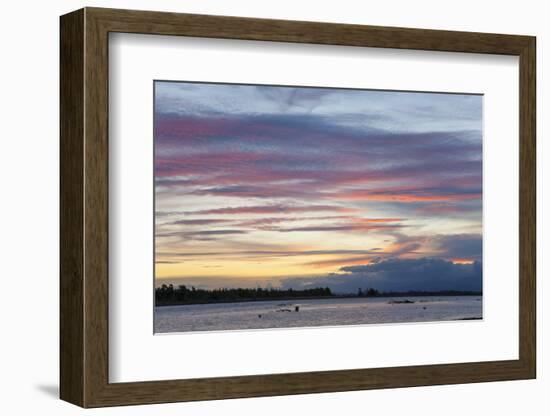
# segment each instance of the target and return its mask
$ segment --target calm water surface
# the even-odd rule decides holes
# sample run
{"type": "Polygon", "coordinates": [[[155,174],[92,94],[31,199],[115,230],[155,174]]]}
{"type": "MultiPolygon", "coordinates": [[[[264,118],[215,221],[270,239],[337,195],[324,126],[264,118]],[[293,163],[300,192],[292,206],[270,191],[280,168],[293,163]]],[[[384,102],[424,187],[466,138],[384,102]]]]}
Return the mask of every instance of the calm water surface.
{"type": "Polygon", "coordinates": [[[454,296],[450,297],[364,298],[316,299],[289,301],[269,301],[211,304],[155,307],[155,333],[175,332],[278,328],[393,323],[443,321],[482,317],[482,298],[478,296],[454,296]],[[390,303],[394,301],[404,301],[406,298],[415,303],[390,303]],[[295,311],[295,306],[299,306],[299,312],[295,311]]]}

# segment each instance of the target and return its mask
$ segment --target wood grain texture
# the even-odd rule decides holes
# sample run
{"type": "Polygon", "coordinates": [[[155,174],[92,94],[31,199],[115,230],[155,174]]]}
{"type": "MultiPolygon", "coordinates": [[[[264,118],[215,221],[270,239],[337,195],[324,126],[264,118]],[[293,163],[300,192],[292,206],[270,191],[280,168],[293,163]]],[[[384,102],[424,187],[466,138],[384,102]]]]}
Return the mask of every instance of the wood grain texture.
{"type": "Polygon", "coordinates": [[[528,45],[523,49],[520,55],[520,102],[519,106],[520,122],[520,141],[519,145],[520,159],[520,178],[519,185],[520,203],[519,212],[520,256],[519,260],[520,294],[519,302],[520,306],[519,328],[520,340],[520,359],[529,370],[532,377],[536,378],[536,41],[533,37],[528,45]]]}
{"type": "Polygon", "coordinates": [[[84,69],[85,89],[85,107],[84,150],[85,166],[84,181],[86,190],[84,200],[85,218],[84,222],[85,236],[84,278],[85,300],[85,315],[84,330],[86,335],[85,354],[86,371],[85,376],[85,406],[96,401],[108,379],[108,223],[109,219],[108,210],[108,33],[101,29],[99,21],[86,12],[85,50],[84,54],[86,65],[84,69]]]}
{"type": "Polygon", "coordinates": [[[79,405],[84,405],[83,379],[85,372],[83,357],[84,341],[84,321],[83,306],[84,302],[83,273],[84,237],[83,220],[84,212],[83,208],[84,186],[83,182],[84,162],[83,151],[84,113],[84,80],[83,76],[84,62],[84,11],[78,11],[61,19],[60,26],[61,33],[60,42],[60,215],[60,398],[79,405]]]}
{"type": "Polygon", "coordinates": [[[535,378],[536,373],[535,284],[535,41],[534,37],[350,25],[105,9],[87,8],[62,17],[61,28],[61,398],[81,406],[90,407],[312,393],[535,378]],[[282,374],[128,383],[109,383],[108,375],[108,37],[108,32],[116,32],[306,43],[514,55],[520,56],[520,278],[520,338],[519,360],[282,374]]]}

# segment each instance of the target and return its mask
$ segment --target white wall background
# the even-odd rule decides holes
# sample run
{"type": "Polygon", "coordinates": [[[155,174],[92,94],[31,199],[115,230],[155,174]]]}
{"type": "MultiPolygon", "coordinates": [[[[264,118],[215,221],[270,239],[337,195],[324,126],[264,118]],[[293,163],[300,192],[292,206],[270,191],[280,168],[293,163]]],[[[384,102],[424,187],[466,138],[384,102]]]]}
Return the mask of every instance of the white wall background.
{"type": "Polygon", "coordinates": [[[2,414],[40,414],[73,415],[84,411],[58,400],[58,91],[59,84],[58,16],[83,6],[95,6],[302,20],[537,35],[538,39],[538,235],[539,375],[538,380],[281,397],[89,410],[88,414],[117,415],[253,415],[310,414],[327,415],[337,413],[349,415],[382,412],[386,414],[439,415],[489,414],[508,415],[547,415],[549,410],[550,362],[544,354],[550,331],[543,331],[549,309],[543,303],[550,300],[549,286],[544,280],[549,266],[543,250],[550,237],[550,225],[541,214],[549,208],[548,190],[542,190],[549,177],[550,147],[544,139],[545,102],[550,101],[550,90],[546,74],[550,69],[550,29],[545,1],[527,0],[511,2],[502,0],[473,1],[389,0],[382,2],[353,1],[241,0],[160,0],[82,1],[54,0],[46,2],[21,1],[4,3],[0,18],[2,61],[0,65],[0,184],[2,195],[0,206],[0,258],[2,262],[0,312],[2,327],[0,347],[0,409],[2,414]],[[23,295],[17,295],[16,286],[24,286],[23,295]]]}

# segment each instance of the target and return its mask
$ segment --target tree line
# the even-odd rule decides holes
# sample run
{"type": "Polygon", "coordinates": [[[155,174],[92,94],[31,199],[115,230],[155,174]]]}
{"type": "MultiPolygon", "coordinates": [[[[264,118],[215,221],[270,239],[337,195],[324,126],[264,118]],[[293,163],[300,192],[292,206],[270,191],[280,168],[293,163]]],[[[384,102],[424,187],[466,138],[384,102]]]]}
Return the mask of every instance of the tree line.
{"type": "Polygon", "coordinates": [[[176,287],[172,284],[164,284],[155,289],[155,302],[157,306],[185,304],[194,304],[215,303],[286,299],[295,299],[337,297],[349,298],[354,297],[393,297],[416,296],[459,296],[472,295],[481,296],[482,292],[470,291],[445,290],[439,291],[395,291],[381,292],[375,288],[358,289],[356,293],[340,294],[333,293],[330,288],[326,287],[303,289],[254,288],[233,288],[203,289],[181,285],[176,287]]]}
{"type": "Polygon", "coordinates": [[[244,301],[285,299],[302,298],[310,298],[329,297],[334,295],[329,287],[321,288],[323,287],[299,290],[291,289],[259,288],[223,288],[210,290],[180,285],[175,287],[171,284],[168,285],[165,284],[155,289],[156,306],[174,304],[189,304],[244,301]]]}

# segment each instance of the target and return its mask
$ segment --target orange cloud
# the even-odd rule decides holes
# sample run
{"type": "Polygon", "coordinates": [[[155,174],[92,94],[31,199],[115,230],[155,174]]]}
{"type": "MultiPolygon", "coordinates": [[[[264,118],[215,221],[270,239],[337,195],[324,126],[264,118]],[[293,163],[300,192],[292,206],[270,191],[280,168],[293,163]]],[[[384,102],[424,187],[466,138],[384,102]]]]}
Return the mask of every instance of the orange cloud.
{"type": "Polygon", "coordinates": [[[474,260],[470,259],[460,258],[455,258],[451,259],[451,260],[453,264],[469,265],[474,263],[474,260]]]}

